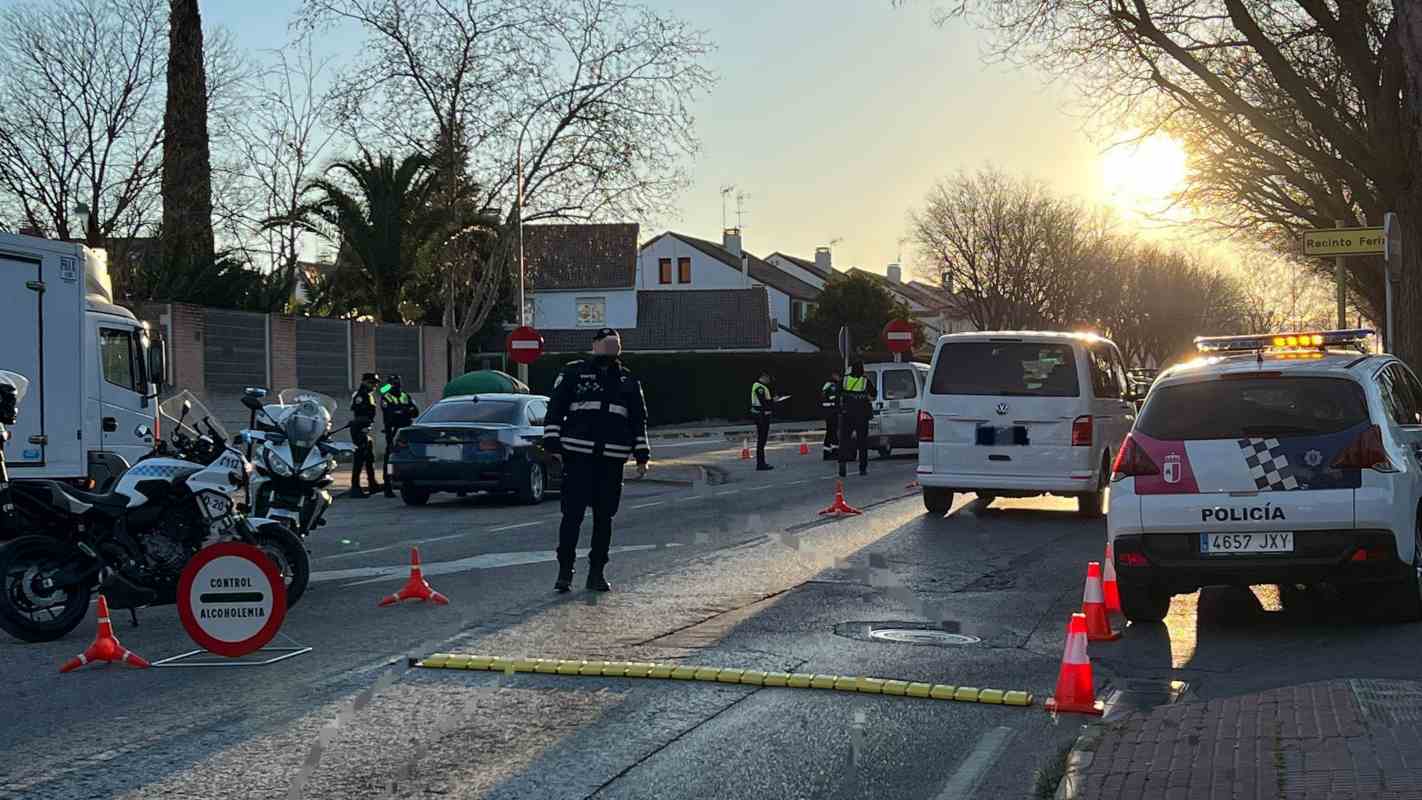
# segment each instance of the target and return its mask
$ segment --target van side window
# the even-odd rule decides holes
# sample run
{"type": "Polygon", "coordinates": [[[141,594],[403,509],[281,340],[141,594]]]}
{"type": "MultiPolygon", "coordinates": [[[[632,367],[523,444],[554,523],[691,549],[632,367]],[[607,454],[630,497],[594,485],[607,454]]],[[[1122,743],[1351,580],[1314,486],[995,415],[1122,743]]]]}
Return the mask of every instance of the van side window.
{"type": "Polygon", "coordinates": [[[1105,346],[1098,345],[1086,347],[1090,361],[1093,389],[1093,393],[1099,398],[1118,398],[1122,396],[1121,387],[1114,370],[1112,361],[1105,346]]]}
{"type": "Polygon", "coordinates": [[[129,390],[142,392],[138,367],[134,355],[134,345],[130,331],[120,329],[100,328],[100,358],[105,381],[129,390]]]}
{"type": "Polygon", "coordinates": [[[917,383],[912,370],[890,370],[883,373],[883,388],[882,399],[887,401],[912,399],[917,397],[917,383]]]}

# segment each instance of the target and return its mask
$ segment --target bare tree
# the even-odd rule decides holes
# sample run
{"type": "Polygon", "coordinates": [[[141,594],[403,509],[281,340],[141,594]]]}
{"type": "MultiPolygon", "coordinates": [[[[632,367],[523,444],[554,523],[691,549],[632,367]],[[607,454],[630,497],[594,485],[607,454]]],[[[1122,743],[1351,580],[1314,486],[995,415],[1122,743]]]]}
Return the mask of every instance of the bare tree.
{"type": "MultiPolygon", "coordinates": [[[[666,208],[687,182],[685,159],[697,149],[690,104],[713,80],[701,62],[711,48],[702,35],[677,18],[619,0],[306,0],[302,19],[311,26],[356,22],[370,35],[365,60],[344,76],[339,111],[348,131],[359,138],[380,137],[431,152],[439,141],[462,138],[481,193],[470,205],[477,209],[501,209],[492,258],[482,265],[463,301],[446,310],[452,358],[462,364],[468,336],[482,326],[498,299],[515,255],[518,220],[631,218],[644,219],[666,208]],[[522,209],[516,196],[519,183],[524,187],[522,209]]],[[[447,264],[472,266],[468,258],[450,258],[447,264]]],[[[463,275],[453,283],[471,285],[463,275]]]]}
{"type": "MultiPolygon", "coordinates": [[[[1191,184],[1181,198],[1206,210],[1229,209],[1214,221],[1239,233],[1270,239],[1293,251],[1301,229],[1332,226],[1335,219],[1378,224],[1384,211],[1397,210],[1408,223],[1403,274],[1422,275],[1422,191],[1415,176],[1422,174],[1422,89],[1422,23],[1416,22],[1416,4],[1406,0],[1327,3],[1309,0],[968,0],[942,11],[974,10],[1000,35],[997,52],[1025,58],[1054,73],[1073,76],[1096,119],[1117,127],[1167,131],[1185,141],[1190,156],[1191,184]]],[[[1412,323],[1422,311],[1422,280],[1405,280],[1397,297],[1398,353],[1415,362],[1422,358],[1422,326],[1412,323]]],[[[1377,259],[1350,259],[1350,284],[1374,319],[1381,318],[1383,284],[1377,259]]]]}
{"type": "MultiPolygon", "coordinates": [[[[0,107],[5,108],[5,122],[0,127],[0,199],[5,213],[42,233],[64,239],[81,238],[91,246],[102,246],[111,238],[132,237],[155,217],[161,156],[164,60],[166,53],[166,4],[161,0],[58,0],[23,3],[0,12],[0,107]],[[76,209],[87,205],[87,216],[76,209]]],[[[127,283],[123,264],[114,264],[115,290],[124,295],[127,283]]]]}

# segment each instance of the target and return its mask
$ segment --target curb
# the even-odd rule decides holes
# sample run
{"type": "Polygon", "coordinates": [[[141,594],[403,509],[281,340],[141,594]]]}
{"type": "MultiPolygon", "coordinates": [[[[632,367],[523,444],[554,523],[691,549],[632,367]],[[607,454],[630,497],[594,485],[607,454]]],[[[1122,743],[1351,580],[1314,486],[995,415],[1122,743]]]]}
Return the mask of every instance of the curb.
{"type": "Polygon", "coordinates": [[[526,658],[510,658],[465,654],[435,653],[423,659],[408,658],[408,666],[429,669],[444,669],[501,672],[510,676],[516,673],[532,673],[566,676],[663,679],[708,682],[766,687],[831,690],[853,693],[877,694],[1024,708],[1032,706],[1034,699],[1030,692],[1001,690],[944,684],[934,684],[856,676],[772,672],[703,666],[644,663],[526,658]]]}
{"type": "Polygon", "coordinates": [[[1082,797],[1085,775],[1094,760],[1096,747],[1105,734],[1106,723],[1103,719],[1088,724],[1086,730],[1076,739],[1068,756],[1065,771],[1054,795],[1055,800],[1078,800],[1082,797]]]}

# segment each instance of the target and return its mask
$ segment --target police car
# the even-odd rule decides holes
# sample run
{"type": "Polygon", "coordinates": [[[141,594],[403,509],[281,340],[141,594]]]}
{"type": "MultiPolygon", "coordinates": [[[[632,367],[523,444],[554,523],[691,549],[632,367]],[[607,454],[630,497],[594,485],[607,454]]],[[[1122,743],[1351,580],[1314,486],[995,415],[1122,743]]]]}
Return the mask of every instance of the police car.
{"type": "Polygon", "coordinates": [[[1123,611],[1133,621],[1161,621],[1173,596],[1209,585],[1297,584],[1330,583],[1360,609],[1394,621],[1422,620],[1422,550],[1417,547],[1419,514],[1422,510],[1422,381],[1396,357],[1366,352],[1371,330],[1345,330],[1259,336],[1210,337],[1195,340],[1202,357],[1161,373],[1114,462],[1108,512],[1108,538],[1113,547],[1123,611]]]}

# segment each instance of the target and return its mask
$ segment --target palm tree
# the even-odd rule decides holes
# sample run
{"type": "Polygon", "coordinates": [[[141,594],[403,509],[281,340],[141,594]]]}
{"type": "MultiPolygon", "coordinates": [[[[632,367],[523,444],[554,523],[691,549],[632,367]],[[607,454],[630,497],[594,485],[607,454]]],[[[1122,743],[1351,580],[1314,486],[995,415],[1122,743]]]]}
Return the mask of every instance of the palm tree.
{"type": "Polygon", "coordinates": [[[382,322],[402,323],[400,308],[405,284],[417,267],[417,252],[430,238],[445,228],[445,215],[431,199],[435,189],[435,173],[427,156],[413,153],[398,161],[390,154],[374,156],[363,150],[358,159],[337,161],[327,168],[325,176],[310,181],[303,191],[316,197],[302,206],[291,220],[309,231],[338,242],[340,253],[363,279],[364,286],[348,294],[366,296],[382,322]],[[352,186],[336,181],[335,176],[344,177],[352,186]]]}

